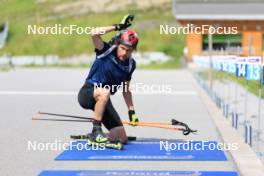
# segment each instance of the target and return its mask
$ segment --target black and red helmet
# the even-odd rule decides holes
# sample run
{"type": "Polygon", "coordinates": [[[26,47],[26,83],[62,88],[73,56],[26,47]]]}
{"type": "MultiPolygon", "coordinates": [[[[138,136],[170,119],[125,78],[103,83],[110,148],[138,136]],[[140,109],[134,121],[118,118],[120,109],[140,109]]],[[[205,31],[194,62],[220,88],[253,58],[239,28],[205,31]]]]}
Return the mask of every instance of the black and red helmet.
{"type": "Polygon", "coordinates": [[[139,38],[138,40],[138,35],[135,31],[130,29],[126,29],[126,30],[119,31],[121,32],[117,35],[116,42],[119,44],[121,44],[132,47],[135,49],[136,49],[138,42],[139,38]]]}

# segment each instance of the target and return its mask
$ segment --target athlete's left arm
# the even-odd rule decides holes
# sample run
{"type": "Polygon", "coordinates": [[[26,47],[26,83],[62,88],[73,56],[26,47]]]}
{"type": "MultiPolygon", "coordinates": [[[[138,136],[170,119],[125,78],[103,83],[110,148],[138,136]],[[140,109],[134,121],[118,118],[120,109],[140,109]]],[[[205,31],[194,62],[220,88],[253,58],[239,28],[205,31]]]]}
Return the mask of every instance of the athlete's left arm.
{"type": "Polygon", "coordinates": [[[123,90],[123,96],[125,101],[128,108],[128,110],[134,110],[134,107],[132,97],[132,93],[129,88],[131,87],[129,87],[130,85],[130,81],[125,81],[123,85],[124,85],[123,90]]]}
{"type": "Polygon", "coordinates": [[[131,81],[126,81],[124,85],[126,85],[123,88],[123,96],[128,108],[128,114],[130,122],[130,125],[135,126],[137,126],[137,124],[139,121],[139,120],[135,112],[132,98],[132,93],[129,88],[130,82],[131,81]]]}

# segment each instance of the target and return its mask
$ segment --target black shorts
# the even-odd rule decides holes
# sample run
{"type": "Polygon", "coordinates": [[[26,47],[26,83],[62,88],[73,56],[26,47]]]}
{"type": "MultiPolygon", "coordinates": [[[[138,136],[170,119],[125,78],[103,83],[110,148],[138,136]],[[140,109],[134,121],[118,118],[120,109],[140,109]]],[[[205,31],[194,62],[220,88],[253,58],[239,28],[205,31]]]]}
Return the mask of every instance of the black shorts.
{"type": "MultiPolygon", "coordinates": [[[[107,129],[110,130],[113,128],[121,126],[123,126],[120,117],[113,106],[111,101],[110,98],[109,99],[106,105],[102,120],[102,122],[107,129]]],[[[89,109],[94,111],[95,106],[96,102],[93,96],[94,90],[94,86],[92,85],[87,85],[85,84],[80,90],[78,96],[78,101],[82,108],[83,107],[85,109],[89,109]]]]}

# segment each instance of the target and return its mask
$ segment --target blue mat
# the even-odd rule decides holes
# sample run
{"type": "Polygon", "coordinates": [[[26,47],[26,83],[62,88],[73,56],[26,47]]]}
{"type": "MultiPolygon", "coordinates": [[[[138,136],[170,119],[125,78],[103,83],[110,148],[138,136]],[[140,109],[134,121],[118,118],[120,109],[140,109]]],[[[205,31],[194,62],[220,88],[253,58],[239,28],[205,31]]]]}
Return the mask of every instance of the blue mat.
{"type": "Polygon", "coordinates": [[[104,175],[113,176],[121,175],[124,176],[133,176],[137,175],[144,176],[163,176],[161,175],[168,176],[216,176],[237,176],[239,175],[235,172],[227,171],[199,171],[195,172],[191,171],[83,171],[76,171],[70,170],[66,171],[54,170],[45,170],[47,171],[43,171],[38,175],[41,176],[106,176],[104,175]]]}
{"type": "Polygon", "coordinates": [[[226,157],[223,151],[215,147],[212,151],[212,146],[216,146],[217,142],[213,141],[209,141],[205,142],[201,141],[190,141],[188,146],[192,146],[197,145],[203,143],[205,147],[201,150],[196,150],[193,148],[187,148],[180,144],[186,144],[186,142],[172,141],[168,142],[168,146],[172,146],[167,150],[163,147],[161,147],[160,142],[152,141],[132,142],[124,146],[124,150],[120,151],[112,149],[96,150],[92,150],[91,147],[81,149],[77,149],[77,146],[81,146],[87,143],[84,141],[74,141],[71,146],[71,150],[66,150],[54,159],[57,160],[149,160],[153,161],[158,160],[156,161],[163,160],[171,160],[194,161],[227,161],[226,157]],[[176,151],[174,146],[178,146],[176,151]]]}

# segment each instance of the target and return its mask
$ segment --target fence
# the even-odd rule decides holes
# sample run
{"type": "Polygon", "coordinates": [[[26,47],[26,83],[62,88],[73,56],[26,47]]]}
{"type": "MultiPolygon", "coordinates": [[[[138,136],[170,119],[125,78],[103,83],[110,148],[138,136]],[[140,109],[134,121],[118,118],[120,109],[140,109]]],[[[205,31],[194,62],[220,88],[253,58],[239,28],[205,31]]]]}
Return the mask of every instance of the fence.
{"type": "MultiPolygon", "coordinates": [[[[92,54],[88,55],[84,54],[76,56],[72,56],[67,58],[59,58],[59,56],[55,55],[49,55],[17,56],[12,56],[8,54],[7,55],[0,57],[0,68],[3,67],[27,66],[82,66],[82,65],[86,66],[90,64],[94,61],[95,57],[95,54],[92,54]]],[[[173,58],[168,55],[167,55],[162,52],[137,52],[132,55],[136,58],[137,65],[147,65],[153,63],[163,63],[168,61],[173,58]]]]}
{"type": "Polygon", "coordinates": [[[262,58],[257,56],[252,56],[244,57],[233,55],[217,55],[213,56],[193,56],[194,70],[195,78],[216,104],[222,111],[225,118],[229,120],[231,125],[244,137],[245,143],[249,144],[263,160],[264,148],[264,140],[263,131],[264,115],[262,111],[264,94],[263,93],[263,82],[264,75],[262,62],[262,58]]]}

